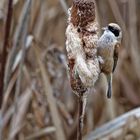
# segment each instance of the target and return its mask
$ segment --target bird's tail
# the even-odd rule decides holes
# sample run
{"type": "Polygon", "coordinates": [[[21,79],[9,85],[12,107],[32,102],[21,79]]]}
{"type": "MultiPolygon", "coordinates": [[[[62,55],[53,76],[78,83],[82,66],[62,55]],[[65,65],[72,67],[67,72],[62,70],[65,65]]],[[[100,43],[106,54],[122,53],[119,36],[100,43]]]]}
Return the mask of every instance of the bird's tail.
{"type": "Polygon", "coordinates": [[[111,98],[112,92],[112,74],[108,75],[107,78],[108,88],[107,91],[107,98],[111,98]]]}

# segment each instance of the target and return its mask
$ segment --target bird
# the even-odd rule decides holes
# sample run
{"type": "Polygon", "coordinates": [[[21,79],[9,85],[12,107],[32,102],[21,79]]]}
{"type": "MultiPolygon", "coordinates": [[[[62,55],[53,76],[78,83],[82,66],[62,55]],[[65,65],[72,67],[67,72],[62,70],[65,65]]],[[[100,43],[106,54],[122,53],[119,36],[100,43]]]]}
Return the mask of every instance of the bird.
{"type": "Polygon", "coordinates": [[[103,33],[97,42],[97,54],[101,71],[106,77],[108,86],[107,93],[107,98],[111,98],[112,94],[112,75],[116,68],[118,59],[119,49],[121,45],[122,37],[122,32],[121,28],[118,24],[114,23],[110,23],[105,27],[103,29],[103,33]]]}

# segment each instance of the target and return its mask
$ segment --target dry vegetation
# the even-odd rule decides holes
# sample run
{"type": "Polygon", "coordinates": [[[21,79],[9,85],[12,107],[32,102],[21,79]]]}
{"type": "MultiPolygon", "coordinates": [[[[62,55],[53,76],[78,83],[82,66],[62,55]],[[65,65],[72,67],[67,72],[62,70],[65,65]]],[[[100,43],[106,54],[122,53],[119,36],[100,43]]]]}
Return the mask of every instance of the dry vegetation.
{"type": "MultiPolygon", "coordinates": [[[[67,21],[67,7],[70,7],[72,1],[60,0],[14,0],[12,22],[10,31],[10,37],[6,46],[8,55],[2,55],[6,31],[5,25],[7,17],[8,0],[0,0],[0,50],[1,74],[3,73],[2,68],[5,67],[4,83],[1,82],[1,87],[3,87],[3,99],[0,117],[0,140],[8,140],[72,140],[76,140],[77,108],[77,97],[72,93],[68,79],[65,46],[65,32],[67,21]],[[6,56],[7,58],[6,64],[3,61],[6,56]]],[[[91,93],[88,98],[88,104],[86,110],[84,133],[87,140],[93,140],[97,139],[102,140],[140,140],[140,109],[132,110],[140,105],[140,54],[140,47],[139,49],[140,39],[140,0],[97,0],[97,5],[100,25],[104,26],[110,22],[115,22],[119,23],[123,30],[123,43],[120,52],[118,65],[113,78],[113,96],[111,100],[107,100],[105,93],[106,82],[102,76],[97,83],[95,88],[91,90],[91,93]],[[133,111],[115,120],[113,119],[131,110],[133,111]],[[114,120],[107,125],[101,126],[105,123],[109,122],[110,120],[114,120]],[[103,127],[101,128],[94,132],[96,127],[103,127]]]]}

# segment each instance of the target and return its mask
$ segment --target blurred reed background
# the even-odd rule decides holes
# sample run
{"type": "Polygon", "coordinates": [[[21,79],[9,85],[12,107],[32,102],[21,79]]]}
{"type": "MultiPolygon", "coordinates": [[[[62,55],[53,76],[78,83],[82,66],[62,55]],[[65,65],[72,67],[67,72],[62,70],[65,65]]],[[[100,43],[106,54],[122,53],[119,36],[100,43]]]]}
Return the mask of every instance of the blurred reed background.
{"type": "MultiPolygon", "coordinates": [[[[68,79],[65,43],[65,31],[67,23],[67,8],[71,6],[72,0],[67,1],[63,0],[14,0],[13,9],[12,25],[10,30],[11,32],[9,42],[7,47],[8,53],[6,64],[5,74],[3,88],[4,89],[3,100],[0,119],[0,136],[1,140],[76,140],[77,108],[77,97],[72,93],[68,79]]],[[[91,90],[88,100],[88,105],[86,111],[84,135],[88,134],[96,128],[102,126],[103,124],[112,120],[128,111],[132,110],[140,105],[140,46],[139,48],[140,40],[140,0],[97,0],[97,9],[99,17],[100,27],[105,26],[111,22],[116,22],[123,28],[123,42],[120,51],[118,66],[117,67],[113,77],[113,96],[111,100],[107,100],[105,93],[106,84],[103,75],[98,81],[95,88],[91,90]]],[[[0,57],[1,67],[2,68],[3,55],[2,54],[5,30],[5,26],[8,4],[8,0],[0,0],[0,49],[1,53],[0,57]]],[[[123,140],[122,135],[115,140],[123,140]]],[[[137,140],[138,136],[136,135],[133,140],[137,140]]],[[[138,132],[140,132],[140,128],[138,127],[138,132]]]]}

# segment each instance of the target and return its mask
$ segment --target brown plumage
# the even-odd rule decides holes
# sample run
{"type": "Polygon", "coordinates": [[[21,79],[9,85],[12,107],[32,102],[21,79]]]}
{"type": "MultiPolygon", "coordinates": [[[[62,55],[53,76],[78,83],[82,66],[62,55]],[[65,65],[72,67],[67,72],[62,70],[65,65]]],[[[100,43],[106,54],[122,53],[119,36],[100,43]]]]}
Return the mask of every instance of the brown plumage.
{"type": "Polygon", "coordinates": [[[119,48],[121,43],[122,36],[122,32],[120,26],[114,23],[110,23],[105,29],[104,27],[104,32],[103,34],[98,41],[97,45],[98,47],[97,53],[98,53],[100,65],[101,71],[102,72],[104,73],[107,79],[108,84],[107,97],[110,98],[111,98],[112,90],[112,74],[114,71],[116,67],[118,59],[119,48]]]}

